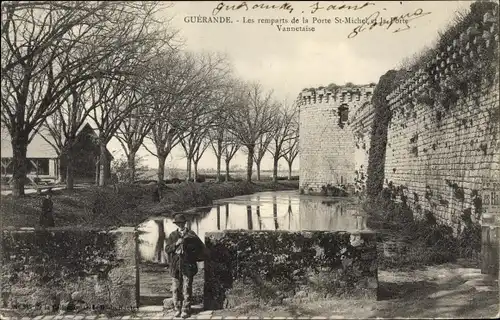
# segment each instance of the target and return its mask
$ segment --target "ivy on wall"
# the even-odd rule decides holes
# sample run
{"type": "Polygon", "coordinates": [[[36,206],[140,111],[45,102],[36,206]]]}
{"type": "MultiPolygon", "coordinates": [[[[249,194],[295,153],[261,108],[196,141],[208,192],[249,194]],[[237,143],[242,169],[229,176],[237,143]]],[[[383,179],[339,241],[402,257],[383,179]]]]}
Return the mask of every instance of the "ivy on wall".
{"type": "Polygon", "coordinates": [[[400,76],[401,71],[390,70],[381,77],[374,91],[372,98],[372,102],[374,109],[373,124],[370,145],[367,174],[368,172],[367,185],[367,195],[371,197],[377,196],[383,190],[384,173],[388,126],[391,119],[391,112],[386,97],[393,89],[394,85],[400,76]]]}

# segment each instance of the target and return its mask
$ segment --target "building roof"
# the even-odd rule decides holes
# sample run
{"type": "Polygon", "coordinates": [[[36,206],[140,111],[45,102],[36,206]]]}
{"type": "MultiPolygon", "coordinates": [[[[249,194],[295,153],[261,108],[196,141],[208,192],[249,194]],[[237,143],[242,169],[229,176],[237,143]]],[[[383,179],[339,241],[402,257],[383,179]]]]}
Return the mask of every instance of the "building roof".
{"type": "MultiPolygon", "coordinates": [[[[53,147],[37,132],[29,144],[27,150],[27,158],[58,158],[57,154],[53,147]]],[[[11,158],[13,154],[12,150],[11,137],[7,129],[2,125],[1,132],[1,145],[0,154],[2,158],[11,158]]],[[[43,135],[49,140],[53,140],[49,134],[43,135]]]]}
{"type": "MultiPolygon", "coordinates": [[[[58,158],[56,151],[52,146],[47,140],[53,142],[54,141],[50,134],[45,129],[41,128],[38,133],[34,136],[32,140],[29,144],[27,150],[27,158],[58,158]],[[41,137],[43,133],[44,137],[41,137]]],[[[0,134],[1,132],[1,143],[0,156],[3,158],[11,158],[13,154],[12,150],[11,139],[10,135],[7,129],[2,124],[0,134]]],[[[91,131],[95,134],[94,130],[91,126],[87,123],[78,130],[78,134],[79,134],[85,131],[91,131]]],[[[113,158],[111,154],[108,149],[108,158],[112,159],[113,158]]]]}

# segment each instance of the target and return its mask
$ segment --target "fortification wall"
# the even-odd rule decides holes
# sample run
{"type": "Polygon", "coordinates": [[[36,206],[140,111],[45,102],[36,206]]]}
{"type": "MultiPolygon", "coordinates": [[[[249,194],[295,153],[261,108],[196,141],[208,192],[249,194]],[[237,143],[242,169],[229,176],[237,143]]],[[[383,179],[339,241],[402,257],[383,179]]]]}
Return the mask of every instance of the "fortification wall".
{"type": "Polygon", "coordinates": [[[467,30],[448,42],[445,50],[439,50],[432,60],[422,66],[386,97],[393,117],[389,123],[385,161],[385,183],[398,193],[398,200],[404,201],[418,214],[432,213],[438,221],[453,226],[455,231],[461,230],[470,218],[474,223],[481,219],[491,219],[495,216],[499,216],[500,156],[499,126],[500,122],[498,64],[492,61],[498,61],[498,16],[492,12],[485,14],[482,22],[471,25],[467,30]]]}
{"type": "Polygon", "coordinates": [[[370,100],[375,85],[369,85],[360,87],[340,87],[333,91],[322,88],[305,90],[299,95],[300,109],[300,122],[299,126],[300,136],[299,144],[300,152],[300,188],[305,193],[319,193],[328,185],[355,185],[357,179],[365,176],[360,172],[366,170],[368,157],[371,107],[370,100]]]}

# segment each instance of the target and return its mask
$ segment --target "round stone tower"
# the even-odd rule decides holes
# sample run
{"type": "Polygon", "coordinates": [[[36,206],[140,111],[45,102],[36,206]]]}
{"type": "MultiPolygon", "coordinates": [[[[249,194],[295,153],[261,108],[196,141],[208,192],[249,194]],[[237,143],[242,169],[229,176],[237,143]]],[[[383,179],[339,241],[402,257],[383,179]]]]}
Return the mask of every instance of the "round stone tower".
{"type": "Polygon", "coordinates": [[[328,185],[335,186],[343,185],[352,190],[360,187],[360,181],[366,181],[366,172],[371,131],[372,108],[371,99],[375,84],[362,86],[340,87],[331,90],[323,88],[303,90],[299,96],[300,105],[299,128],[300,185],[301,191],[308,194],[321,193],[328,185]]]}

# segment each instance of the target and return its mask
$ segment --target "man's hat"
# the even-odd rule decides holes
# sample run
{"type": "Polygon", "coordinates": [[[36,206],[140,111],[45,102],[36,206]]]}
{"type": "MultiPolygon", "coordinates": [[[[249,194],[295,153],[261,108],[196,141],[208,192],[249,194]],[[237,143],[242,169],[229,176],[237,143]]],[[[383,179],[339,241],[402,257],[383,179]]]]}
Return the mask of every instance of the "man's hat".
{"type": "Polygon", "coordinates": [[[175,224],[180,223],[186,223],[186,219],[184,215],[182,214],[176,214],[174,218],[174,222],[175,224]]]}

